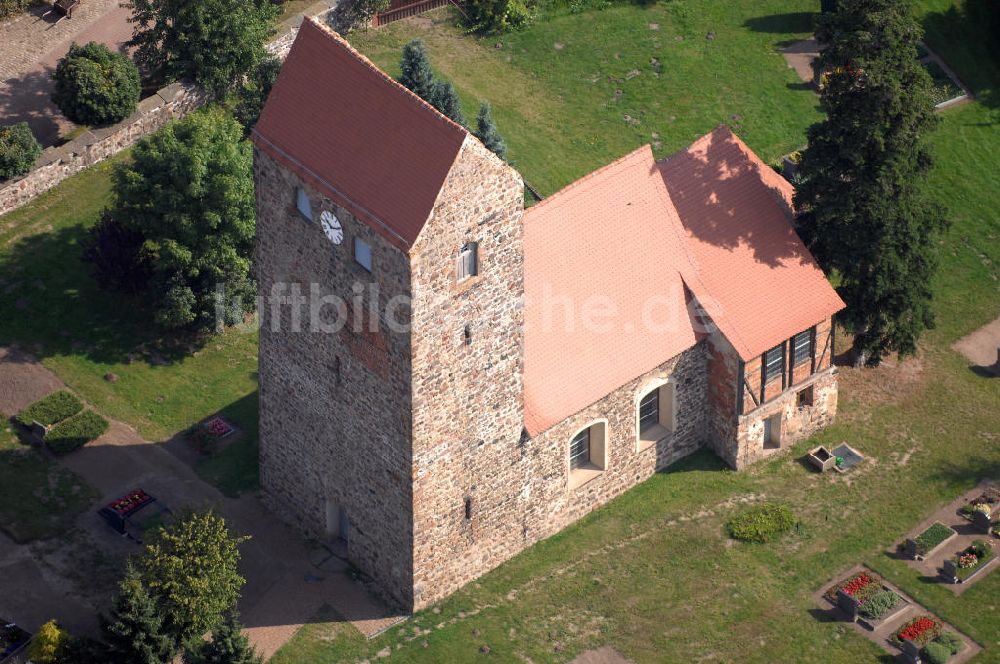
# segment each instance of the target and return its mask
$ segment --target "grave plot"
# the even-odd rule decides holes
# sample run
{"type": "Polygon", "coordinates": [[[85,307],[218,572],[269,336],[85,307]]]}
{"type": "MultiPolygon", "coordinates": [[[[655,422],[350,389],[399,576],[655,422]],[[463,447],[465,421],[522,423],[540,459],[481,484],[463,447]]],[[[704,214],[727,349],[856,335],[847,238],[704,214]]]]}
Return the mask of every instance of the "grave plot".
{"type": "Polygon", "coordinates": [[[995,519],[1000,512],[1000,490],[991,483],[987,482],[968,492],[934,514],[907,535],[897,548],[896,555],[906,560],[928,579],[936,579],[958,595],[1000,566],[998,551],[1000,546],[995,519]]]}
{"type": "Polygon", "coordinates": [[[891,654],[909,662],[930,661],[960,664],[969,660],[981,651],[981,646],[930,612],[910,597],[869,569],[858,565],[818,592],[815,598],[818,604],[839,620],[853,624],[857,630],[891,654]]]}

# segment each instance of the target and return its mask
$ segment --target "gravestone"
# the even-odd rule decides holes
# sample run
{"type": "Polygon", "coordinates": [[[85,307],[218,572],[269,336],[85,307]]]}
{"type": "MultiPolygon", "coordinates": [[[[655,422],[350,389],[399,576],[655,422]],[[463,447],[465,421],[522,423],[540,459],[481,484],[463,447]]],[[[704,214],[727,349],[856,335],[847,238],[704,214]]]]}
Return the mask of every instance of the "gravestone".
{"type": "Polygon", "coordinates": [[[980,532],[985,534],[989,534],[992,526],[991,520],[989,515],[977,509],[972,512],[972,522],[975,528],[980,532]]]}
{"type": "Polygon", "coordinates": [[[907,538],[904,544],[904,555],[908,558],[914,560],[919,560],[920,558],[916,541],[911,538],[907,538]]]}
{"type": "Polygon", "coordinates": [[[919,646],[911,640],[903,640],[901,648],[905,662],[909,664],[921,664],[922,660],[920,655],[921,651],[919,646]]]}
{"type": "Polygon", "coordinates": [[[859,601],[842,590],[838,590],[837,595],[837,605],[839,609],[843,611],[852,622],[857,620],[860,605],[859,601]]]}
{"type": "Polygon", "coordinates": [[[958,583],[957,564],[953,559],[945,559],[941,572],[941,578],[948,583],[958,583]]]}

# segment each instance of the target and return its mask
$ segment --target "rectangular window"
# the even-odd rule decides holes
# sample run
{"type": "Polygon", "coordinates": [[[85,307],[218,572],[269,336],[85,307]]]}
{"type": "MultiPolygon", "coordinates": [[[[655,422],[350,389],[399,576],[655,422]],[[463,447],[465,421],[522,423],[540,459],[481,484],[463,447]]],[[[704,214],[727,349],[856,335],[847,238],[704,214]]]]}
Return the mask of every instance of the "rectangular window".
{"type": "Polygon", "coordinates": [[[770,349],[766,352],[763,359],[764,367],[764,383],[782,375],[784,371],[784,347],[783,344],[770,349]]]}
{"type": "Polygon", "coordinates": [[[576,435],[572,440],[570,444],[570,469],[577,469],[589,464],[590,460],[590,429],[589,427],[576,435]]]}
{"type": "Polygon", "coordinates": [[[646,431],[652,426],[659,424],[659,389],[655,389],[640,400],[639,409],[639,418],[640,432],[646,431]]]}
{"type": "Polygon", "coordinates": [[[359,238],[355,238],[354,243],[354,252],[355,260],[370,273],[372,270],[372,255],[370,246],[364,241],[359,238]]]}
{"type": "Polygon", "coordinates": [[[478,246],[476,242],[470,242],[463,246],[460,252],[457,275],[457,279],[460,281],[477,275],[478,269],[478,260],[477,252],[478,246]]]}
{"type": "Polygon", "coordinates": [[[306,191],[302,188],[297,188],[297,200],[296,204],[299,212],[306,220],[313,221],[311,202],[306,191]]]}
{"type": "Polygon", "coordinates": [[[810,329],[794,336],[792,341],[793,355],[793,366],[797,365],[811,359],[813,352],[813,339],[814,329],[810,329]]]}

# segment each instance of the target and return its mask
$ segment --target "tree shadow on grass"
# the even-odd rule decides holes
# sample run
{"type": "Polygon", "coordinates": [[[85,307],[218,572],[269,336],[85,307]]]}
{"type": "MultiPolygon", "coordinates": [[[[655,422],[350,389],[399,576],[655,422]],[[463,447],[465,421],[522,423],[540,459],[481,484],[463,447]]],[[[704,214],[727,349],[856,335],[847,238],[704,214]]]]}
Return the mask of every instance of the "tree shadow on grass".
{"type": "Polygon", "coordinates": [[[817,13],[813,12],[791,12],[780,14],[776,14],[751,18],[744,22],[744,26],[755,32],[781,34],[811,32],[814,28],[814,23],[817,13]]]}
{"type": "Polygon", "coordinates": [[[929,47],[947,63],[981,103],[993,109],[1000,108],[1000,11],[995,0],[967,0],[950,6],[946,11],[926,13],[922,20],[926,41],[929,47]]]}
{"type": "Polygon", "coordinates": [[[118,364],[143,359],[151,364],[169,364],[179,361],[205,344],[206,338],[190,335],[162,336],[154,325],[151,306],[140,296],[131,296],[100,290],[90,273],[90,266],[82,262],[80,244],[85,234],[84,224],[73,225],[28,236],[16,241],[0,254],[0,343],[17,344],[39,357],[59,355],[82,356],[95,363],[118,364]]]}

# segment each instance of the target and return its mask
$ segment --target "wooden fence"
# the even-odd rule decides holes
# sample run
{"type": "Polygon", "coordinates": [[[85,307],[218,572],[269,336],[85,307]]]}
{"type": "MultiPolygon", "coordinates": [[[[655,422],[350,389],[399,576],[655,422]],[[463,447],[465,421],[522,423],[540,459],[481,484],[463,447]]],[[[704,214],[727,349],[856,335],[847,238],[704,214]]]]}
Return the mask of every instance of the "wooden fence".
{"type": "Polygon", "coordinates": [[[430,10],[450,4],[456,4],[449,0],[418,0],[417,2],[399,3],[394,0],[386,11],[376,15],[373,21],[373,26],[378,27],[402,19],[414,16],[430,10]]]}

